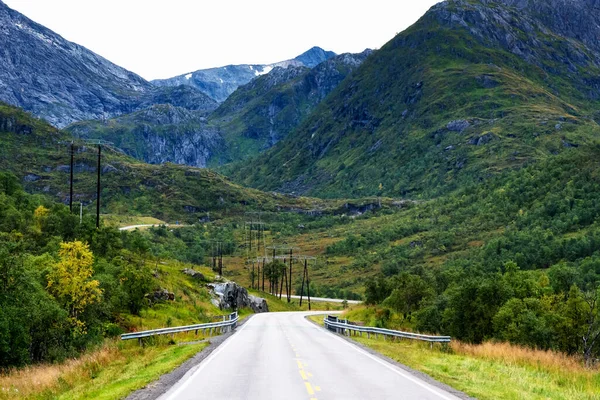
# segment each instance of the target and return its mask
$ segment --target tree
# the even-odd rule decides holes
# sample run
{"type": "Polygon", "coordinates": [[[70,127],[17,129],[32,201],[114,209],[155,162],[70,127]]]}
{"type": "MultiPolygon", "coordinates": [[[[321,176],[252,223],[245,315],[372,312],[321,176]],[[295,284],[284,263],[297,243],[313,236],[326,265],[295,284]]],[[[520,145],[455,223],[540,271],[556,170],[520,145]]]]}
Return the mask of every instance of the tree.
{"type": "Polygon", "coordinates": [[[412,316],[412,312],[417,309],[422,300],[433,295],[433,291],[428,285],[420,276],[409,274],[405,272],[394,278],[395,283],[394,288],[390,296],[384,301],[383,305],[390,307],[403,314],[404,319],[410,320],[412,316]]]}
{"type": "Polygon", "coordinates": [[[382,302],[391,294],[392,290],[390,286],[387,282],[384,276],[380,275],[369,279],[365,284],[365,291],[366,303],[371,305],[378,304],[382,302]]]}
{"type": "Polygon", "coordinates": [[[600,343],[600,290],[595,291],[591,291],[583,293],[583,298],[587,306],[586,313],[586,327],[585,332],[582,338],[583,344],[583,352],[585,361],[587,366],[591,366],[593,351],[597,344],[600,343]]]}
{"type": "Polygon", "coordinates": [[[40,232],[41,232],[44,223],[49,213],[51,211],[42,205],[39,205],[34,212],[34,217],[35,227],[39,233],[40,232]]]}
{"type": "Polygon", "coordinates": [[[100,301],[102,293],[97,280],[92,280],[93,270],[93,255],[88,245],[78,241],[61,243],[61,248],[59,252],[60,261],[54,265],[47,277],[48,281],[47,287],[50,292],[68,312],[72,323],[75,329],[81,333],[85,333],[85,325],[79,318],[80,314],[90,305],[100,301]]]}
{"type": "Polygon", "coordinates": [[[153,277],[151,269],[142,261],[134,259],[128,251],[122,250],[123,258],[123,262],[121,272],[119,276],[120,283],[127,297],[126,302],[127,309],[134,315],[139,315],[140,312],[147,303],[144,296],[151,291],[153,287],[153,277]]]}

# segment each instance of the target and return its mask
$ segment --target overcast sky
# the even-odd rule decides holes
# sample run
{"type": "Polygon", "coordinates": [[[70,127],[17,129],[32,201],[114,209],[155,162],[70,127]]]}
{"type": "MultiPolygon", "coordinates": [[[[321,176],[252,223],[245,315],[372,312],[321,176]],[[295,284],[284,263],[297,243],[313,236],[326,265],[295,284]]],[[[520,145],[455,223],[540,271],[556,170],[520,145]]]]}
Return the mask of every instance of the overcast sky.
{"type": "Polygon", "coordinates": [[[412,24],[439,0],[220,0],[3,0],[7,5],[70,40],[86,47],[115,63],[148,79],[165,78],[201,69],[232,64],[265,64],[293,58],[315,45],[337,53],[359,52],[367,48],[378,48],[412,24]]]}

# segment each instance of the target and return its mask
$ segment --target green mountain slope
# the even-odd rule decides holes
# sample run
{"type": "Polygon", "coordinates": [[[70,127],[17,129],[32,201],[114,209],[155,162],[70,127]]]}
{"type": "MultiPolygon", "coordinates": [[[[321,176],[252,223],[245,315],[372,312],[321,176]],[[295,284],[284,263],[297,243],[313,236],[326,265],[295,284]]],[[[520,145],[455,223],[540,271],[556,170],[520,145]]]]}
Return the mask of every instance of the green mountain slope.
{"type": "MultiPolygon", "coordinates": [[[[595,50],[574,39],[554,32],[528,8],[518,9],[500,2],[451,0],[438,4],[414,25],[399,35],[366,60],[350,79],[346,80],[285,140],[255,161],[230,170],[231,176],[239,182],[259,188],[332,197],[339,196],[350,197],[378,194],[420,196],[433,196],[509,168],[517,168],[537,160],[548,158],[569,148],[594,144],[599,137],[600,57],[595,50]]],[[[559,16],[563,9],[557,5],[555,9],[559,16]]]]}
{"type": "Polygon", "coordinates": [[[219,126],[227,145],[226,154],[227,161],[237,161],[259,153],[271,147],[288,136],[327,96],[371,54],[371,49],[359,54],[342,54],[319,64],[311,69],[300,67],[276,68],[268,74],[262,76],[239,88],[208,118],[212,124],[219,126]]]}
{"type": "MultiPolygon", "coordinates": [[[[102,155],[102,212],[125,215],[150,215],[163,219],[196,222],[208,212],[215,217],[243,212],[253,209],[271,210],[310,209],[328,207],[323,201],[265,193],[252,189],[247,189],[227,181],[223,176],[207,170],[171,164],[155,165],[145,164],[108,148],[104,148],[102,155]]],[[[72,138],[69,134],[58,130],[17,108],[0,104],[0,171],[13,173],[19,177],[29,192],[42,193],[67,204],[69,197],[69,182],[70,162],[69,149],[72,138]]],[[[74,202],[83,202],[86,213],[95,213],[97,164],[97,149],[76,139],[74,202]]]]}
{"type": "Polygon", "coordinates": [[[358,54],[344,54],[328,59],[311,69],[303,66],[276,67],[271,71],[238,88],[217,110],[207,109],[192,111],[169,105],[160,105],[105,121],[83,121],[71,125],[66,129],[77,137],[101,139],[112,142],[126,153],[140,160],[153,164],[169,162],[199,167],[216,166],[254,156],[269,148],[285,137],[307,117],[324,98],[367,58],[371,50],[358,54]]]}

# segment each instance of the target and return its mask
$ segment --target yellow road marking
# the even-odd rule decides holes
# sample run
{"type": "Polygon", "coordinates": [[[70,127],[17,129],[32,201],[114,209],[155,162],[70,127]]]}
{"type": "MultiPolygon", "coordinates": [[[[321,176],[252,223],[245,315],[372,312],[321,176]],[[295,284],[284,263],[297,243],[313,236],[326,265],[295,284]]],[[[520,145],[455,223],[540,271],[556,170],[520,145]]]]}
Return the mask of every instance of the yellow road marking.
{"type": "Polygon", "coordinates": [[[305,382],[305,384],[307,391],[309,395],[314,395],[315,393],[313,389],[311,384],[309,382],[305,382]]]}
{"type": "Polygon", "coordinates": [[[303,369],[303,366],[301,361],[299,360],[297,360],[298,367],[299,369],[303,369]]]}
{"type": "Polygon", "coordinates": [[[308,378],[304,370],[302,369],[299,371],[303,379],[304,380],[308,380],[308,378]]]}
{"type": "Polygon", "coordinates": [[[321,391],[321,387],[320,386],[316,386],[314,387],[315,391],[320,392],[321,391]]]}
{"type": "Polygon", "coordinates": [[[309,373],[307,373],[309,377],[313,377],[313,374],[309,373]]]}

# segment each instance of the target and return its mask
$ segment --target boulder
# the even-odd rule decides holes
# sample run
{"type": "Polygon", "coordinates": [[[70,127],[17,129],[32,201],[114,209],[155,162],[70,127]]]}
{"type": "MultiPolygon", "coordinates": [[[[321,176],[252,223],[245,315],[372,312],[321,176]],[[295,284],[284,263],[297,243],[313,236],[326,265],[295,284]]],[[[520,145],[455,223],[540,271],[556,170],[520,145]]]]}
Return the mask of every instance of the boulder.
{"type": "Polygon", "coordinates": [[[38,175],[34,174],[28,174],[22,179],[26,182],[35,182],[41,179],[42,178],[38,175]]]}
{"type": "Polygon", "coordinates": [[[248,307],[257,313],[264,312],[268,312],[268,306],[266,300],[255,296],[249,295],[247,290],[233,282],[228,282],[224,283],[212,283],[207,285],[218,298],[218,307],[223,310],[237,310],[241,308],[248,307]]]}
{"type": "Polygon", "coordinates": [[[206,279],[205,276],[201,273],[192,269],[190,269],[186,268],[182,270],[182,274],[183,273],[191,277],[196,280],[203,281],[207,280],[206,279]]]}
{"type": "Polygon", "coordinates": [[[145,295],[147,296],[144,297],[148,298],[151,303],[153,303],[165,301],[174,301],[175,297],[174,293],[170,292],[166,289],[161,288],[145,295]]]}
{"type": "Polygon", "coordinates": [[[470,127],[470,123],[466,120],[456,120],[449,122],[446,127],[449,131],[458,132],[462,132],[466,129],[470,127]]]}

